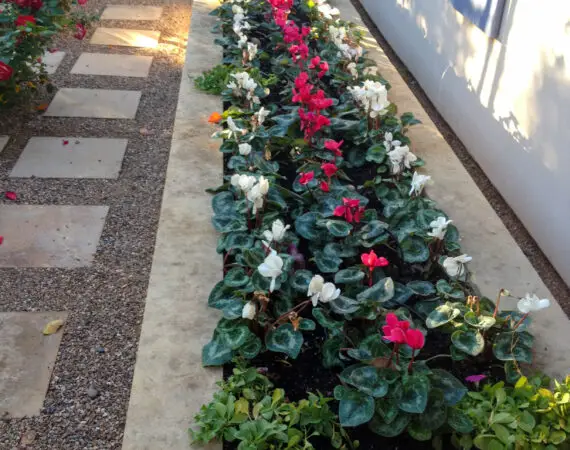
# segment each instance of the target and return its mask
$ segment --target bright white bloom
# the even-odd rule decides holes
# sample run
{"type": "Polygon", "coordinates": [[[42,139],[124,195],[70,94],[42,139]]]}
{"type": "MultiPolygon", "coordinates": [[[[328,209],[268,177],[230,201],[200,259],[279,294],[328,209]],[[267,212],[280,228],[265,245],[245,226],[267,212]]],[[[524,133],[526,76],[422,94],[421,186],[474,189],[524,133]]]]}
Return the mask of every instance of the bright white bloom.
{"type": "Polygon", "coordinates": [[[264,122],[265,120],[269,115],[270,113],[270,111],[266,109],[263,106],[254,114],[257,119],[257,122],[260,127],[264,122]]]}
{"type": "Polygon", "coordinates": [[[319,301],[323,303],[327,303],[339,297],[341,292],[333,283],[329,282],[325,283],[323,277],[320,275],[316,275],[311,279],[308,290],[307,296],[311,297],[311,301],[314,307],[316,307],[319,301]]]}
{"type": "Polygon", "coordinates": [[[251,61],[254,59],[258,51],[258,47],[256,44],[249,42],[247,44],[247,48],[248,60],[251,61]]]}
{"type": "Polygon", "coordinates": [[[256,312],[256,306],[254,302],[250,301],[244,305],[244,306],[242,310],[242,318],[252,320],[255,318],[256,312]]]}
{"type": "Polygon", "coordinates": [[[244,14],[244,9],[238,5],[234,4],[232,7],[232,12],[235,14],[244,14]]]}
{"type": "Polygon", "coordinates": [[[356,63],[352,62],[347,65],[347,69],[348,69],[351,75],[354,79],[357,79],[358,77],[358,71],[356,65],[356,63]]]}
{"type": "Polygon", "coordinates": [[[265,259],[263,263],[258,266],[258,270],[261,275],[266,278],[271,278],[271,281],[269,291],[273,293],[274,287],[275,289],[276,278],[282,274],[282,270],[284,262],[273,249],[271,252],[265,259]]]}
{"type": "Polygon", "coordinates": [[[241,72],[230,75],[235,79],[229,83],[228,82],[227,88],[232,89],[234,96],[239,97],[245,97],[251,102],[256,103],[260,102],[259,98],[255,95],[255,90],[258,86],[256,82],[250,76],[247,72],[241,72]]]}
{"type": "Polygon", "coordinates": [[[317,9],[325,19],[332,20],[334,16],[339,15],[340,11],[336,8],[331,7],[331,5],[325,0],[316,0],[317,9]]]}
{"type": "Polygon", "coordinates": [[[257,181],[257,179],[253,176],[242,174],[243,175],[235,174],[231,178],[231,183],[233,186],[238,188],[245,193],[250,191],[257,181]]]}
{"type": "Polygon", "coordinates": [[[447,220],[442,215],[435,220],[430,223],[431,231],[427,233],[427,235],[435,238],[440,240],[444,239],[447,227],[453,220],[447,220]]]}
{"type": "Polygon", "coordinates": [[[392,148],[393,147],[397,147],[401,146],[401,142],[398,140],[393,140],[393,134],[390,132],[386,132],[384,137],[384,141],[383,143],[386,150],[388,153],[392,148]]]}
{"type": "Polygon", "coordinates": [[[409,193],[410,197],[413,194],[419,195],[423,190],[426,184],[431,181],[431,176],[424,175],[417,173],[419,172],[414,172],[411,183],[411,188],[409,193]]]}
{"type": "Polygon", "coordinates": [[[462,276],[466,272],[465,264],[471,261],[473,258],[465,254],[455,257],[446,257],[443,262],[443,266],[448,275],[452,277],[462,276]]]}
{"type": "Polygon", "coordinates": [[[227,119],[227,121],[228,127],[230,131],[230,137],[234,135],[235,135],[236,138],[238,135],[242,135],[245,134],[246,130],[238,127],[237,126],[231,116],[230,115],[227,119]]]}
{"type": "Polygon", "coordinates": [[[241,143],[243,144],[239,144],[238,147],[240,155],[245,156],[249,155],[251,152],[252,148],[250,144],[246,143],[241,143]]]}
{"type": "Polygon", "coordinates": [[[324,278],[320,275],[314,275],[310,282],[308,289],[307,296],[311,297],[312,304],[316,307],[322,290],[324,285],[324,278]]]}
{"type": "MultiPolygon", "coordinates": [[[[408,146],[399,146],[388,152],[388,156],[392,167],[392,173],[397,174],[401,172],[404,167],[411,169],[411,164],[417,160],[417,156],[410,151],[408,146]]],[[[398,142],[397,140],[392,142],[398,142]]]]}
{"type": "Polygon", "coordinates": [[[347,36],[347,31],[345,27],[336,27],[332,25],[329,28],[329,35],[331,40],[334,44],[339,50],[339,54],[345,58],[351,60],[353,59],[356,60],[362,55],[363,51],[362,47],[358,46],[351,46],[345,41],[349,40],[347,36]]]}
{"type": "Polygon", "coordinates": [[[286,232],[290,227],[290,225],[285,225],[281,220],[277,219],[272,224],[272,229],[264,231],[263,235],[268,243],[275,242],[281,242],[285,236],[286,232]]]}
{"type": "Polygon", "coordinates": [[[365,68],[364,68],[363,72],[364,76],[370,76],[368,75],[375,76],[378,74],[378,68],[375,66],[370,66],[365,68]]]}
{"type": "Polygon", "coordinates": [[[520,299],[516,306],[521,313],[526,314],[544,309],[550,306],[550,300],[545,298],[540,300],[536,294],[532,294],[527,293],[525,297],[520,299]]]}
{"type": "Polygon", "coordinates": [[[348,89],[357,103],[368,113],[371,118],[375,118],[379,115],[385,114],[390,103],[387,97],[387,89],[382,83],[370,80],[365,80],[361,86],[348,87],[348,89]]]}
{"type": "Polygon", "coordinates": [[[239,37],[238,43],[237,44],[240,49],[244,47],[248,42],[247,36],[240,31],[239,33],[236,33],[239,37]]]}
{"type": "Polygon", "coordinates": [[[257,183],[251,188],[247,194],[247,199],[253,203],[253,213],[262,208],[264,203],[264,196],[268,193],[269,187],[269,181],[265,177],[261,176],[257,181],[257,183]]]}

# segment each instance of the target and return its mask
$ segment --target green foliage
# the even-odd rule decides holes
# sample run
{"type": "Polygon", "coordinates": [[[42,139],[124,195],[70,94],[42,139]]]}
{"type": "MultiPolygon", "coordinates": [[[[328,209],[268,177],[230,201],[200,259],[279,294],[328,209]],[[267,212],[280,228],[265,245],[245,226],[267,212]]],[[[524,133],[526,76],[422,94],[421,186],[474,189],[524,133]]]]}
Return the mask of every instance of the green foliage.
{"type": "Polygon", "coordinates": [[[570,411],[568,407],[570,402],[570,377],[563,383],[555,382],[555,388],[551,390],[547,388],[549,380],[539,376],[529,379],[521,377],[514,387],[508,387],[502,382],[491,385],[485,385],[480,392],[469,392],[453,410],[449,424],[454,430],[453,442],[457,448],[468,449],[475,448],[483,450],[546,449],[568,448],[568,433],[570,433],[570,411]]]}
{"type": "Polygon", "coordinates": [[[192,442],[204,444],[216,440],[225,440],[238,443],[239,450],[290,449],[297,450],[312,449],[311,438],[319,436],[329,439],[331,448],[345,448],[349,441],[345,431],[339,426],[336,416],[330,409],[329,404],[332,399],[324,397],[320,394],[308,393],[308,397],[296,402],[287,402],[285,392],[281,389],[273,389],[272,383],[254,368],[246,368],[239,360],[228,380],[217,383],[221,389],[214,393],[214,398],[209,404],[203,405],[200,411],[195,417],[194,429],[189,430],[192,442]]]}
{"type": "Polygon", "coordinates": [[[194,83],[197,88],[210,94],[221,95],[229,81],[230,75],[235,68],[229,65],[219,64],[195,78],[194,83]]]}

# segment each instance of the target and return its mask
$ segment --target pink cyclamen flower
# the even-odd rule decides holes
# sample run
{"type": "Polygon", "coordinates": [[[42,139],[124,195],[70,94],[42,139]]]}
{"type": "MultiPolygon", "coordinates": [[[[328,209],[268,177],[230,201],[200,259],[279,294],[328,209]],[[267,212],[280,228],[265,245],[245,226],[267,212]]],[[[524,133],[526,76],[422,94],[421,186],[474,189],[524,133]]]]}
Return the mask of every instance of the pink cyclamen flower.
{"type": "Polygon", "coordinates": [[[487,376],[483,374],[479,374],[477,375],[471,375],[466,377],[465,379],[467,382],[478,383],[487,378],[487,376]]]}
{"type": "Polygon", "coordinates": [[[344,141],[342,140],[338,142],[330,139],[326,141],[324,145],[326,149],[332,151],[335,155],[339,157],[342,156],[342,152],[340,149],[344,141]]]}
{"type": "Polygon", "coordinates": [[[408,346],[415,350],[418,350],[424,347],[425,343],[425,336],[420,330],[416,329],[408,329],[406,332],[406,338],[408,346]]]}
{"type": "Polygon", "coordinates": [[[321,165],[321,168],[327,177],[329,178],[335,174],[338,170],[338,168],[335,164],[331,163],[325,163],[321,165]]]}
{"type": "Polygon", "coordinates": [[[300,173],[301,177],[300,175],[299,183],[304,186],[314,179],[314,171],[309,171],[311,172],[304,173],[300,173]]]}

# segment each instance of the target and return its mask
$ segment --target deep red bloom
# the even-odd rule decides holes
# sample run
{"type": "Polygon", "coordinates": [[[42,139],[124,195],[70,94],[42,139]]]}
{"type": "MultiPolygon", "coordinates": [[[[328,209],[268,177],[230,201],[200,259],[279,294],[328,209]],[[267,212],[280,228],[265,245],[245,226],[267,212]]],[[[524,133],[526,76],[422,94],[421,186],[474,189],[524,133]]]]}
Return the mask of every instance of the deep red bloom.
{"type": "Polygon", "coordinates": [[[62,142],[63,146],[65,146],[69,144],[69,140],[63,140],[62,142]]]}
{"type": "Polygon", "coordinates": [[[301,177],[300,175],[299,183],[304,186],[314,179],[314,171],[309,171],[311,172],[304,173],[300,173],[301,177]]]}
{"type": "Polygon", "coordinates": [[[16,19],[15,23],[17,27],[24,26],[25,26],[29,23],[34,24],[36,24],[36,20],[33,16],[27,15],[21,15],[16,19]]]}
{"type": "Polygon", "coordinates": [[[321,70],[320,71],[318,74],[318,78],[322,78],[326,73],[329,69],[329,67],[328,62],[324,61],[322,62],[321,62],[319,66],[321,70]]]}
{"type": "Polygon", "coordinates": [[[39,10],[43,5],[43,1],[41,0],[31,0],[30,3],[30,7],[35,10],[39,10]]]}
{"type": "Polygon", "coordinates": [[[372,249],[368,254],[364,253],[361,255],[361,259],[362,263],[368,267],[371,272],[375,267],[386,267],[389,263],[387,259],[383,257],[378,257],[372,249]]]}
{"type": "Polygon", "coordinates": [[[421,331],[417,329],[408,329],[406,332],[406,337],[407,343],[413,350],[418,350],[424,347],[425,343],[425,337],[421,331]]]}
{"type": "Polygon", "coordinates": [[[309,69],[315,69],[319,66],[320,62],[321,61],[320,56],[315,56],[310,60],[309,69]]]}
{"type": "Polygon", "coordinates": [[[385,334],[384,337],[387,340],[394,343],[395,344],[403,344],[407,343],[407,341],[406,334],[402,328],[396,327],[397,328],[392,328],[389,330],[389,334],[385,334]]]}
{"type": "Polygon", "coordinates": [[[85,36],[87,31],[83,24],[79,23],[77,23],[76,26],[76,32],[74,35],[75,38],[79,40],[83,40],[85,36]]]}
{"type": "Polygon", "coordinates": [[[298,76],[294,79],[295,88],[300,89],[304,87],[307,83],[309,79],[309,76],[307,72],[300,72],[298,76]]]}
{"type": "Polygon", "coordinates": [[[321,181],[320,186],[321,190],[324,192],[330,192],[330,188],[329,184],[325,181],[321,181]]]}
{"type": "Polygon", "coordinates": [[[346,221],[350,223],[354,222],[359,223],[364,212],[364,208],[359,206],[360,201],[357,199],[353,199],[343,198],[343,205],[335,208],[333,215],[339,217],[344,217],[346,221]]]}
{"type": "Polygon", "coordinates": [[[331,163],[325,163],[321,165],[321,168],[327,177],[329,178],[335,174],[338,170],[338,168],[335,164],[331,163]]]}
{"type": "Polygon", "coordinates": [[[86,4],[88,0],[77,0],[78,4],[80,5],[84,5],[86,4]]]}
{"type": "Polygon", "coordinates": [[[309,54],[309,50],[308,46],[304,43],[299,43],[301,44],[295,44],[289,47],[289,51],[293,59],[301,64],[301,62],[307,59],[309,54]]]}
{"type": "Polygon", "coordinates": [[[12,77],[13,73],[13,68],[1,61],[0,62],[0,81],[6,81],[10,79],[12,77]]]}
{"type": "Polygon", "coordinates": [[[332,151],[335,155],[339,157],[342,156],[342,152],[340,149],[344,141],[342,140],[338,142],[337,142],[333,140],[327,140],[324,145],[326,149],[332,151]]]}
{"type": "Polygon", "coordinates": [[[15,0],[16,5],[17,5],[21,8],[26,8],[30,7],[31,4],[31,0],[15,0]]]}
{"type": "Polygon", "coordinates": [[[4,237],[2,236],[0,236],[0,245],[3,243],[4,237]]]}
{"type": "Polygon", "coordinates": [[[15,192],[11,191],[7,191],[5,194],[5,198],[9,199],[7,200],[15,201],[17,198],[17,194],[15,192]]]}
{"type": "Polygon", "coordinates": [[[306,112],[303,108],[299,108],[298,113],[301,120],[301,130],[304,131],[305,139],[308,143],[312,138],[322,127],[330,125],[330,120],[325,116],[312,112],[306,112]]]}

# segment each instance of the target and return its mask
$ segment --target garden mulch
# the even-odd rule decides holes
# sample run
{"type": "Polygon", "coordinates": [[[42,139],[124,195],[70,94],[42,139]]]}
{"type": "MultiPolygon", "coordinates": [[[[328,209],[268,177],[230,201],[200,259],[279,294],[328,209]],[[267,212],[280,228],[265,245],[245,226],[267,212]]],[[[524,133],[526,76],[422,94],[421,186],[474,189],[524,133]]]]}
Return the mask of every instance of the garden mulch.
{"type": "MultiPolygon", "coordinates": [[[[43,118],[37,107],[50,102],[55,93],[42,92],[30,102],[10,111],[0,111],[0,135],[10,135],[10,142],[0,155],[1,191],[15,191],[18,196],[17,204],[38,205],[105,205],[110,208],[93,262],[90,266],[73,269],[53,268],[0,268],[0,312],[27,311],[68,311],[69,315],[43,408],[39,416],[20,419],[0,419],[0,449],[118,449],[121,445],[153,252],[161,199],[170,147],[191,11],[190,2],[120,1],[124,3],[163,6],[163,12],[160,21],[104,21],[106,27],[160,30],[161,34],[159,47],[151,49],[89,45],[89,40],[95,28],[103,24],[94,24],[83,42],[70,37],[62,38],[55,46],[67,54],[52,79],[56,87],[141,90],[142,96],[135,120],[113,120],[57,117],[43,118]],[[34,136],[66,136],[127,138],[128,144],[119,179],[80,179],[8,178],[29,138],[34,136]],[[154,58],[148,78],[131,78],[77,75],[69,74],[81,52],[150,55],[154,58]]],[[[101,13],[108,2],[101,0],[89,0],[88,9],[101,13]]],[[[15,204],[2,198],[0,202],[15,204]]]]}
{"type": "Polygon", "coordinates": [[[358,12],[372,35],[420,103],[450,147],[477,185],[485,197],[534,268],[544,283],[566,314],[570,317],[570,287],[566,284],[511,208],[495,187],[455,133],[435,107],[417,80],[389,44],[366,11],[359,0],[349,0],[358,12]]]}

